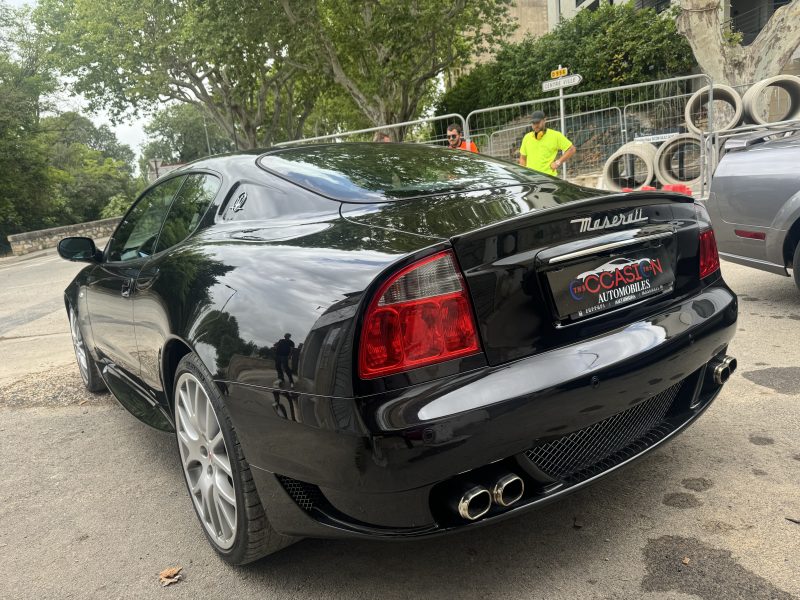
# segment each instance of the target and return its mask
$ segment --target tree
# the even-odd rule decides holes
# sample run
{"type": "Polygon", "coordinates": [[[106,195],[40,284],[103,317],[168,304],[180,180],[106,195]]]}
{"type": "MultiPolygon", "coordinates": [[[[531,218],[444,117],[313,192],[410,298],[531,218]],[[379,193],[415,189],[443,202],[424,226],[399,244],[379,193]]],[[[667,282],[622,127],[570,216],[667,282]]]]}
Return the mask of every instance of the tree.
{"type": "Polygon", "coordinates": [[[75,144],[83,146],[100,153],[102,157],[118,161],[129,174],[133,172],[133,165],[135,156],[133,150],[129,146],[120,143],[111,129],[106,125],[95,126],[89,118],[72,110],[44,119],[39,129],[50,147],[51,161],[58,167],[64,160],[69,160],[70,150],[75,144]]]}
{"type": "Polygon", "coordinates": [[[3,184],[0,188],[0,241],[2,245],[9,234],[96,219],[111,196],[130,199],[133,195],[133,151],[121,143],[107,126],[96,127],[87,117],[72,112],[42,117],[43,112],[53,112],[47,96],[56,88],[56,79],[44,59],[41,41],[31,30],[26,10],[14,11],[0,3],[0,171],[3,175],[3,184]]]}
{"type": "MultiPolygon", "coordinates": [[[[317,66],[347,92],[370,123],[375,126],[412,120],[419,115],[426,102],[432,99],[436,78],[449,69],[465,65],[475,56],[486,52],[508,33],[511,27],[508,12],[510,0],[455,0],[449,3],[438,0],[417,0],[413,3],[403,0],[353,2],[349,0],[305,0],[301,2],[282,1],[285,12],[294,26],[307,29],[318,47],[315,57],[317,66]]],[[[404,132],[393,130],[393,134],[402,139],[404,132]]]]}
{"type": "Polygon", "coordinates": [[[214,121],[206,118],[203,109],[189,104],[174,104],[156,113],[144,129],[148,136],[148,141],[141,154],[144,161],[159,158],[171,163],[186,163],[211,154],[217,154],[233,150],[233,144],[223,129],[214,121]]]}
{"type": "Polygon", "coordinates": [[[583,76],[581,91],[638,83],[690,73],[694,65],[689,44],[677,34],[674,19],[669,13],[656,14],[653,9],[637,10],[632,3],[621,5],[602,4],[596,11],[582,10],[574,18],[561,22],[555,30],[538,38],[528,36],[518,44],[506,44],[491,62],[472,71],[458,80],[455,86],[440,98],[437,114],[454,112],[465,115],[478,108],[532,100],[553,95],[542,91],[541,82],[550,78],[550,71],[560,64],[583,76]]]}
{"type": "Polygon", "coordinates": [[[5,246],[5,238],[11,234],[51,224],[51,199],[47,192],[48,159],[46,146],[36,137],[39,124],[39,116],[43,106],[42,97],[52,89],[54,82],[47,70],[42,68],[41,54],[35,42],[26,35],[27,23],[25,10],[14,10],[0,2],[0,172],[4,181],[0,191],[0,246],[5,246]]]}
{"type": "Polygon", "coordinates": [[[48,162],[47,184],[48,195],[57,213],[58,224],[74,223],[95,220],[102,216],[102,210],[112,197],[118,196],[132,202],[135,191],[132,175],[134,154],[128,146],[119,143],[114,134],[104,125],[97,127],[86,117],[72,111],[59,115],[43,118],[40,123],[38,138],[47,150],[48,162]]]}
{"type": "Polygon", "coordinates": [[[320,77],[299,67],[306,44],[299,42],[299,36],[305,33],[289,26],[277,0],[188,0],[177,2],[164,2],[160,0],[117,0],[99,3],[93,0],[41,0],[35,12],[39,26],[46,37],[55,67],[76,78],[75,90],[90,100],[92,107],[102,106],[118,117],[135,110],[149,109],[162,102],[173,100],[203,108],[239,148],[249,148],[270,144],[273,140],[298,137],[310,112],[321,85],[320,77]]]}
{"type": "Polygon", "coordinates": [[[737,85],[752,83],[777,74],[785,67],[800,44],[800,0],[794,0],[777,9],[752,43],[745,47],[734,37],[725,32],[720,22],[719,0],[681,0],[677,22],[679,32],[687,39],[702,70],[715,82],[737,85]]]}
{"type": "Polygon", "coordinates": [[[23,231],[29,227],[47,226],[48,196],[42,182],[47,180],[47,148],[35,138],[38,121],[38,96],[41,90],[40,83],[36,75],[32,75],[6,55],[0,55],[0,171],[3,175],[0,190],[0,244],[7,235],[23,231]]]}

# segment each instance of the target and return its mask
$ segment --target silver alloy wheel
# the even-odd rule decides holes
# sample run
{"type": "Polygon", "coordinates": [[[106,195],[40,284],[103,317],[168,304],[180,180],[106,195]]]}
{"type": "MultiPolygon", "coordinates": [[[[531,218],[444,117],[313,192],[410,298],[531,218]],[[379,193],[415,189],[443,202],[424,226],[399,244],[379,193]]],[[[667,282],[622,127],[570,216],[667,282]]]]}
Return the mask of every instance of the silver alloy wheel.
{"type": "Polygon", "coordinates": [[[70,319],[70,326],[74,350],[81,375],[85,383],[88,385],[89,377],[89,363],[85,345],[74,310],[70,309],[69,317],[70,319]]]}
{"type": "Polygon", "coordinates": [[[179,377],[177,384],[176,430],[184,474],[197,512],[208,534],[221,549],[228,549],[233,546],[236,536],[237,511],[236,492],[230,458],[214,408],[200,381],[188,371],[179,377]]]}

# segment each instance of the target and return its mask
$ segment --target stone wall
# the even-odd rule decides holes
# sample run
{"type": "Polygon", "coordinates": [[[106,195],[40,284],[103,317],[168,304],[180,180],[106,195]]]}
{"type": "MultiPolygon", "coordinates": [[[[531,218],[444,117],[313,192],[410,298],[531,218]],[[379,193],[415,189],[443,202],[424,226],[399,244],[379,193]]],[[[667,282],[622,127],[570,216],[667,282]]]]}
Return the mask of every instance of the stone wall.
{"type": "Polygon", "coordinates": [[[120,222],[120,217],[53,228],[12,235],[8,236],[13,255],[22,255],[31,252],[56,247],[61,238],[70,237],[88,237],[94,239],[108,238],[120,222]]]}

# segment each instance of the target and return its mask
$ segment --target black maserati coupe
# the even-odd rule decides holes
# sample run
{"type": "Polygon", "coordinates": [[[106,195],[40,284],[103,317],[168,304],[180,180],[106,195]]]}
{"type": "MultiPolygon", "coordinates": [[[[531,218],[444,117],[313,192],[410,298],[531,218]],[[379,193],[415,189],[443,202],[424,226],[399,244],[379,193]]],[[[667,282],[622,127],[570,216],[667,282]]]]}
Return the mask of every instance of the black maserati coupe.
{"type": "Polygon", "coordinates": [[[353,537],[403,539],[437,535],[501,520],[575,491],[664,443],[695,420],[711,403],[737,364],[726,352],[737,321],[737,299],[722,279],[714,236],[705,209],[687,196],[657,192],[610,194],[575,186],[518,166],[476,154],[420,145],[351,143],[287,148],[206,158],[163,177],[137,198],[102,252],[88,238],[66,238],[58,246],[62,258],[89,263],[64,292],[79,369],[89,390],[108,389],[137,419],[174,434],[189,494],[208,541],[224,559],[236,565],[253,561],[302,537],[353,537]]]}

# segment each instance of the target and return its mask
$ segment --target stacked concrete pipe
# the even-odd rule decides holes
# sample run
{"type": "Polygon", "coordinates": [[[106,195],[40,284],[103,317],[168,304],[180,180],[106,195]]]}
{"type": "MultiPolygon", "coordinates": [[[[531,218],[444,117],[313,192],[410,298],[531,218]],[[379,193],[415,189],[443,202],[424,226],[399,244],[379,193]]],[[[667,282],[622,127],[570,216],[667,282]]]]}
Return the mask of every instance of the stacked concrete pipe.
{"type": "Polygon", "coordinates": [[[763,125],[771,121],[763,117],[759,108],[767,93],[775,88],[783,89],[789,97],[789,107],[785,113],[772,121],[800,120],[800,77],[792,75],[778,75],[760,81],[752,86],[744,93],[742,101],[745,115],[748,121],[754,124],[763,125]]]}
{"type": "MultiPolygon", "coordinates": [[[[729,104],[733,109],[733,115],[724,122],[714,127],[714,131],[723,131],[731,129],[737,126],[741,123],[743,115],[743,104],[739,93],[732,87],[716,83],[713,87],[713,98],[714,102],[720,101],[729,104]]],[[[699,135],[703,133],[702,129],[695,124],[693,118],[703,105],[709,103],[710,91],[710,86],[705,86],[691,96],[685,107],[685,121],[690,132],[699,135]]],[[[712,109],[712,118],[718,123],[717,117],[713,117],[715,113],[712,109]]]]}
{"type": "Polygon", "coordinates": [[[654,166],[654,161],[656,153],[656,148],[654,144],[647,142],[638,142],[634,141],[623,145],[609,157],[604,166],[603,177],[606,188],[615,191],[621,191],[623,187],[634,187],[638,189],[648,185],[652,182],[655,175],[654,166]],[[624,160],[626,168],[633,164],[637,159],[641,160],[646,167],[645,178],[635,186],[631,185],[622,176],[623,170],[619,166],[624,160]]]}
{"type": "Polygon", "coordinates": [[[677,185],[682,184],[691,187],[700,184],[699,163],[697,176],[690,178],[681,177],[680,173],[672,167],[673,159],[677,153],[688,146],[696,150],[697,156],[701,156],[702,140],[699,135],[686,133],[677,135],[662,143],[655,154],[654,161],[655,178],[663,185],[677,185]]]}

